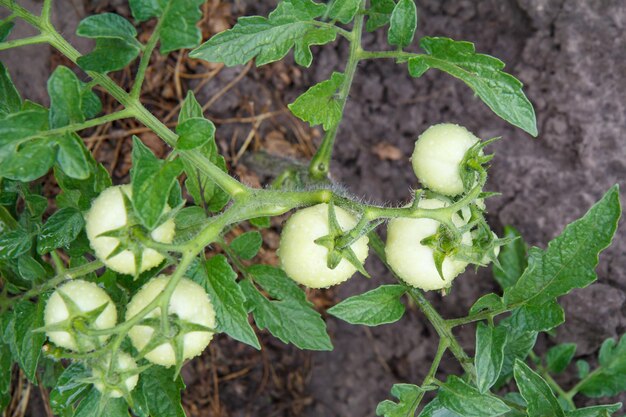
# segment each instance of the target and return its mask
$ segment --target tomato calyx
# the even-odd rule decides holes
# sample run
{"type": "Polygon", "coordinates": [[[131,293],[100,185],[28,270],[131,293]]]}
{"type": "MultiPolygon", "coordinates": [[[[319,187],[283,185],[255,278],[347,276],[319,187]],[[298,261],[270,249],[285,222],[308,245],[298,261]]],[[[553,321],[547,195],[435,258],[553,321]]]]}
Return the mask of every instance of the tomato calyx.
{"type": "Polygon", "coordinates": [[[97,307],[88,311],[82,311],[73,299],[60,290],[58,293],[66,308],[68,313],[67,319],[55,323],[49,324],[32,331],[37,332],[67,332],[81,351],[86,351],[91,350],[91,347],[100,345],[99,335],[94,334],[100,330],[96,325],[96,322],[101,315],[110,305],[108,301],[97,307]]]}
{"type": "Polygon", "coordinates": [[[441,223],[436,233],[421,240],[421,244],[432,249],[434,262],[440,278],[445,281],[443,270],[443,265],[446,257],[455,257],[461,246],[462,232],[458,231],[454,231],[441,223]]]}
{"type": "Polygon", "coordinates": [[[367,278],[372,278],[365,269],[363,264],[358,258],[351,245],[368,232],[365,228],[357,233],[357,236],[351,236],[350,233],[345,233],[342,229],[337,219],[333,202],[328,203],[328,214],[329,234],[316,239],[315,243],[328,249],[327,262],[328,269],[334,269],[338,266],[342,259],[346,259],[351,264],[363,275],[367,278]]]}
{"type": "Polygon", "coordinates": [[[98,391],[100,391],[104,398],[115,398],[124,397],[132,405],[131,391],[135,388],[140,374],[150,367],[150,365],[138,367],[135,361],[131,356],[124,352],[115,352],[95,361],[90,361],[92,375],[80,378],[80,382],[93,384],[98,391]]]}
{"type": "Polygon", "coordinates": [[[485,174],[488,168],[487,164],[492,160],[495,154],[484,154],[484,148],[487,146],[502,138],[500,137],[495,137],[485,141],[479,141],[477,142],[467,150],[459,167],[459,172],[463,186],[466,192],[472,188],[476,182],[478,176],[485,174]]]}
{"type": "Polygon", "coordinates": [[[155,349],[164,344],[168,344],[172,346],[175,354],[175,375],[177,377],[184,363],[184,350],[185,336],[190,333],[195,332],[206,332],[217,333],[216,329],[187,321],[180,318],[175,314],[171,314],[167,316],[167,325],[164,326],[161,317],[156,317],[144,318],[138,325],[150,327],[154,330],[148,343],[139,351],[138,358],[142,358],[155,349]]]}

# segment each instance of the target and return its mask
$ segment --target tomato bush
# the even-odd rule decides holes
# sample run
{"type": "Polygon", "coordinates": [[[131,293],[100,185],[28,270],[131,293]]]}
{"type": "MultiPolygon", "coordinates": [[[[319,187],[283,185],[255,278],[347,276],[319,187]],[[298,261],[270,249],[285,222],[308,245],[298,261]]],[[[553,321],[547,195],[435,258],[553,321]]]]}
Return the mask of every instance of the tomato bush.
{"type": "Polygon", "coordinates": [[[83,18],[75,33],[93,40],[91,51],[81,55],[51,24],[52,0],[45,0],[37,15],[12,0],[0,0],[10,15],[0,22],[0,50],[47,42],[73,67],[58,65],[48,80],[49,107],[22,99],[3,63],[0,69],[0,410],[9,406],[15,366],[35,385],[45,377],[53,413],[65,416],[183,416],[180,372],[186,361],[202,353],[217,332],[261,350],[257,332],[266,331],[286,344],[309,350],[333,350],[325,322],[301,286],[323,288],[342,283],[355,274],[370,278],[365,262],[371,249],[396,281],[339,302],[326,312],[351,324],[373,326],[396,322],[407,314],[406,301],[418,308],[441,340],[423,381],[393,385],[390,394],[397,399],[381,401],[375,413],[384,417],[419,416],[609,416],[619,411],[621,404],[577,408],[578,397],[612,397],[626,390],[626,337],[604,341],[594,370],[587,362],[578,362],[578,380],[563,387],[552,377],[570,367],[577,346],[553,345],[544,357],[533,350],[538,334],[552,332],[566,320],[558,298],[594,282],[599,253],[611,244],[621,213],[618,186],[612,187],[584,216],[568,225],[545,249],[527,247],[513,227],[499,238],[486,221],[484,200],[496,194],[486,191],[492,139],[480,138],[455,123],[438,124],[417,135],[411,164],[421,187],[410,194],[408,204],[376,205],[354,198],[329,175],[333,150],[358,64],[371,59],[391,59],[418,79],[429,70],[443,71],[463,82],[499,117],[535,137],[538,133],[534,110],[518,81],[497,58],[478,53],[471,42],[425,36],[416,42],[417,8],[414,0],[281,0],[268,16],[243,17],[231,28],[202,41],[198,23],[202,18],[202,0],[128,1],[133,21],[111,12],[83,18]],[[293,115],[325,132],[308,168],[288,167],[266,188],[253,188],[232,177],[215,141],[216,129],[190,89],[180,104],[177,120],[157,120],[141,93],[152,56],[189,48],[191,58],[233,67],[254,61],[259,67],[282,59],[292,51],[295,64],[309,68],[313,59],[312,47],[339,41],[349,44],[346,66],[307,90],[288,106],[293,115]],[[167,155],[160,159],[137,137],[133,137],[129,184],[116,184],[80,138],[81,132],[133,117],[167,145],[167,155]],[[421,290],[454,291],[454,280],[463,270],[491,265],[499,290],[479,298],[465,317],[443,318],[421,290]],[[283,226],[279,254],[281,267],[257,264],[270,218],[293,212],[283,226]],[[437,379],[438,367],[447,351],[459,362],[463,374],[437,379]],[[362,41],[363,32],[384,31],[389,49],[368,51],[362,41]],[[474,356],[470,356],[455,334],[457,327],[475,324],[474,356]],[[121,70],[133,75],[134,83],[128,92],[106,74],[121,70]],[[16,20],[30,25],[39,33],[26,38],[10,38],[16,20]],[[43,193],[38,181],[48,175],[60,189],[56,196],[43,193]],[[102,95],[117,100],[119,110],[103,114],[102,95]],[[153,20],[149,38],[137,36],[138,23],[153,20]],[[386,244],[378,233],[383,223],[388,223],[386,244]],[[408,52],[415,42],[422,52],[408,52]],[[231,238],[239,226],[247,231],[231,238]]]}

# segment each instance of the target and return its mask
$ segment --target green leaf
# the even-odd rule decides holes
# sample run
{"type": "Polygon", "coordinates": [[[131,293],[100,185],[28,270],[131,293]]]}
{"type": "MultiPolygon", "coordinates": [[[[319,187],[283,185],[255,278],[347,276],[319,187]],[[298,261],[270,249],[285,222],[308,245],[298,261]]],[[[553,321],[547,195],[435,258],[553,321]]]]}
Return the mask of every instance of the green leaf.
{"type": "Polygon", "coordinates": [[[390,26],[388,32],[388,43],[402,48],[409,46],[413,41],[417,25],[417,11],[414,0],[399,0],[394,8],[390,18],[390,26]]]}
{"type": "Polygon", "coordinates": [[[177,148],[181,150],[189,150],[194,149],[206,143],[206,142],[215,140],[215,125],[210,121],[200,117],[193,117],[195,118],[190,118],[181,123],[176,127],[176,131],[179,136],[176,145],[177,148]]]}
{"type": "Polygon", "coordinates": [[[336,39],[337,31],[333,28],[328,27],[326,28],[318,28],[310,29],[300,38],[296,40],[294,54],[294,58],[295,62],[304,67],[310,67],[313,57],[311,50],[311,46],[316,45],[324,45],[332,42],[336,39]]]}
{"type": "Polygon", "coordinates": [[[185,242],[194,237],[207,221],[207,213],[200,207],[196,206],[184,207],[176,213],[175,219],[176,233],[174,239],[174,244],[178,244],[185,242]]]}
{"type": "Polygon", "coordinates": [[[129,0],[129,5],[133,16],[138,22],[142,22],[161,15],[162,11],[162,5],[167,4],[168,0],[129,0]]]}
{"type": "Polygon", "coordinates": [[[13,368],[12,356],[8,345],[0,344],[0,412],[2,412],[9,404],[12,398],[11,391],[12,374],[13,368]]]}
{"type": "Polygon", "coordinates": [[[67,133],[55,138],[58,149],[56,160],[60,167],[69,177],[81,180],[88,179],[91,174],[90,169],[90,164],[86,155],[88,151],[85,147],[80,137],[75,133],[67,133]]]}
{"type": "Polygon", "coordinates": [[[16,144],[22,139],[36,135],[41,131],[48,130],[49,126],[48,121],[48,110],[36,108],[22,111],[10,114],[0,119],[0,162],[2,159],[3,147],[12,144],[16,144]]]}
{"type": "Polygon", "coordinates": [[[413,77],[417,78],[422,76],[429,68],[429,67],[423,60],[413,59],[409,59],[408,64],[408,68],[409,74],[413,77]]]}
{"type": "MultiPolygon", "coordinates": [[[[200,171],[192,164],[183,159],[183,164],[187,179],[185,183],[188,192],[192,197],[197,205],[201,206],[208,210],[215,212],[219,211],[227,204],[230,199],[229,195],[216,185],[213,180],[200,171]]],[[[184,123],[193,118],[202,118],[203,114],[201,106],[197,101],[192,91],[190,91],[184,101],[179,116],[179,123],[184,123]]],[[[220,155],[213,135],[202,145],[193,151],[198,152],[222,169],[225,172],[227,172],[226,163],[223,157],[220,155]]]]}
{"type": "Polygon", "coordinates": [[[248,260],[254,258],[263,244],[263,239],[261,235],[258,231],[251,231],[243,234],[235,238],[230,244],[231,248],[240,258],[248,260]]]}
{"type": "Polygon", "coordinates": [[[18,148],[14,149],[9,149],[5,154],[0,148],[0,177],[2,177],[23,182],[28,182],[33,181],[45,175],[50,169],[54,163],[56,158],[56,153],[52,142],[43,139],[37,139],[26,143],[18,148]]]}
{"type": "Polygon", "coordinates": [[[581,379],[585,378],[588,375],[590,371],[590,366],[588,362],[584,360],[578,360],[576,363],[578,378],[581,379]]]}
{"type": "Polygon", "coordinates": [[[529,416],[544,417],[564,417],[565,415],[560,405],[546,381],[526,365],[525,363],[518,359],[515,363],[514,368],[514,376],[519,390],[522,396],[526,401],[529,416]]]}
{"type": "Polygon", "coordinates": [[[560,373],[564,371],[571,362],[575,354],[577,345],[574,343],[565,343],[563,344],[557,345],[549,349],[546,355],[546,359],[547,369],[552,373],[560,373]]]}
{"type": "Polygon", "coordinates": [[[4,21],[0,20],[0,42],[3,42],[7,39],[15,25],[16,24],[12,21],[4,21]]]}
{"type": "Polygon", "coordinates": [[[70,124],[83,122],[85,119],[82,109],[82,84],[74,73],[68,68],[64,66],[57,67],[48,80],[47,87],[50,98],[50,103],[49,124],[51,128],[59,128],[70,124]]]}
{"type": "Polygon", "coordinates": [[[23,195],[25,204],[27,209],[30,214],[30,219],[34,221],[40,220],[43,214],[47,208],[48,204],[47,198],[37,193],[32,193],[26,190],[23,195]]]}
{"type": "Polygon", "coordinates": [[[386,25],[390,22],[391,15],[396,5],[395,0],[370,0],[370,7],[368,11],[368,19],[366,25],[366,29],[368,32],[372,32],[386,25]]]}
{"type": "Polygon", "coordinates": [[[312,24],[313,19],[320,16],[324,13],[326,6],[315,3],[310,0],[285,0],[266,18],[258,16],[243,17],[238,19],[237,24],[231,29],[216,35],[190,53],[190,57],[202,59],[211,62],[221,62],[228,66],[242,65],[255,58],[257,66],[259,66],[282,59],[291,49],[295,47],[295,57],[298,64],[305,66],[310,66],[310,52],[305,51],[313,44],[320,44],[329,42],[335,39],[327,34],[321,35],[317,27],[312,24]],[[319,32],[312,39],[306,37],[311,30],[319,32]]]}
{"type": "Polygon", "coordinates": [[[59,210],[52,215],[45,224],[37,238],[37,250],[39,254],[44,254],[49,252],[54,249],[66,246],[77,238],[85,223],[82,214],[78,209],[71,207],[67,207],[59,210]]]}
{"type": "Polygon", "coordinates": [[[40,282],[44,281],[48,274],[40,262],[39,262],[32,257],[27,254],[24,254],[18,258],[18,270],[21,277],[29,281],[36,282],[40,282]]]}
{"type": "Polygon", "coordinates": [[[263,287],[275,301],[270,301],[257,290],[249,280],[243,281],[240,285],[247,300],[248,308],[253,314],[257,326],[262,330],[267,328],[273,335],[285,343],[291,343],[301,349],[314,350],[332,350],[332,345],[326,330],[325,323],[307,300],[303,291],[285,275],[283,271],[277,268],[261,265],[253,265],[248,271],[255,281],[263,287]]]}
{"type": "Polygon", "coordinates": [[[271,226],[271,221],[270,217],[264,216],[263,217],[259,217],[251,219],[249,221],[251,225],[261,229],[268,228],[271,226]]]}
{"type": "Polygon", "coordinates": [[[425,37],[421,39],[420,44],[427,54],[411,58],[409,62],[422,67],[423,65],[441,70],[465,82],[493,112],[508,122],[524,130],[533,136],[537,136],[537,130],[536,119],[533,107],[522,91],[523,84],[513,76],[502,71],[505,65],[499,59],[486,55],[476,53],[472,42],[456,41],[449,38],[439,37],[425,37]]]}
{"type": "Polygon", "coordinates": [[[610,417],[614,413],[618,412],[622,407],[622,403],[617,403],[609,405],[600,405],[577,409],[578,410],[568,411],[566,414],[567,417],[610,417]]]}
{"type": "Polygon", "coordinates": [[[330,308],[327,312],[332,315],[352,324],[359,324],[371,326],[377,326],[383,324],[396,322],[404,315],[405,309],[405,305],[400,301],[400,297],[405,294],[406,290],[404,286],[400,285],[382,285],[375,289],[360,295],[353,296],[330,308]]]}
{"type": "MultiPolygon", "coordinates": [[[[185,182],[185,186],[188,192],[192,197],[197,205],[204,207],[208,210],[214,212],[218,212],[227,204],[230,199],[229,195],[216,185],[211,178],[201,172],[192,164],[183,159],[183,165],[187,178],[185,182]]],[[[199,152],[214,163],[225,172],[227,172],[225,160],[218,152],[216,142],[213,140],[194,150],[194,152],[199,152]]]]}
{"type": "Polygon", "coordinates": [[[398,399],[398,403],[388,400],[379,403],[376,409],[376,416],[393,417],[414,417],[418,404],[418,400],[423,392],[421,388],[415,385],[407,384],[394,384],[391,390],[392,396],[398,399]]]}
{"type": "Polygon", "coordinates": [[[50,393],[50,403],[52,410],[55,414],[64,415],[64,412],[77,402],[83,399],[91,386],[81,380],[88,376],[89,378],[90,374],[81,363],[71,363],[65,370],[58,379],[54,388],[50,393]]]}
{"type": "Polygon", "coordinates": [[[76,410],[74,417],[128,417],[128,407],[125,400],[121,398],[103,398],[100,392],[96,388],[92,386],[86,397],[82,400],[76,410]]]}
{"type": "Polygon", "coordinates": [[[245,298],[243,293],[236,281],[237,275],[230,266],[226,258],[222,255],[216,255],[207,261],[204,268],[199,268],[197,273],[201,273],[204,278],[202,281],[203,286],[207,289],[216,312],[218,323],[218,330],[223,331],[233,338],[256,348],[257,350],[261,348],[255,333],[248,320],[248,313],[245,307],[245,298]]]}
{"type": "Polygon", "coordinates": [[[612,338],[605,340],[599,352],[599,367],[591,373],[581,385],[579,391],[585,395],[593,398],[614,396],[626,390],[626,335],[621,337],[618,343],[612,338]]]}
{"type": "Polygon", "coordinates": [[[7,69],[1,61],[0,64],[0,117],[14,113],[19,112],[22,106],[22,101],[19,93],[15,87],[11,79],[7,69]]]}
{"type": "Polygon", "coordinates": [[[580,219],[568,225],[560,236],[551,241],[545,251],[535,248],[530,249],[529,266],[516,284],[505,291],[504,298],[507,305],[528,303],[537,306],[551,301],[556,297],[566,294],[574,288],[584,288],[596,280],[595,268],[598,262],[598,254],[610,244],[617,227],[617,223],[621,214],[618,187],[614,186],[580,219]]]}
{"type": "Polygon", "coordinates": [[[503,415],[511,409],[498,398],[489,394],[482,394],[475,388],[456,376],[450,376],[445,384],[442,385],[439,392],[438,398],[442,406],[464,417],[494,417],[503,415]]]}
{"type": "Polygon", "coordinates": [[[477,381],[477,385],[480,392],[484,394],[495,384],[499,377],[502,367],[504,359],[504,349],[507,338],[507,329],[504,327],[496,327],[488,326],[483,323],[479,323],[476,332],[476,348],[475,361],[477,381]]]}
{"type": "Polygon", "coordinates": [[[346,24],[351,22],[354,18],[360,7],[361,0],[332,0],[329,6],[328,15],[332,20],[337,20],[342,23],[346,24]]]}
{"type": "Polygon", "coordinates": [[[170,192],[182,170],[182,164],[179,158],[172,161],[163,161],[157,158],[137,137],[133,136],[132,166],[131,175],[133,202],[134,209],[144,225],[151,230],[157,226],[166,206],[170,192]]]}
{"type": "Polygon", "coordinates": [[[22,229],[18,229],[7,232],[3,232],[0,236],[0,259],[14,259],[31,249],[32,243],[32,236],[22,229]]]}
{"type": "Polygon", "coordinates": [[[202,107],[198,102],[192,90],[189,90],[185,99],[182,104],[179,115],[178,120],[179,124],[181,124],[192,118],[204,118],[203,114],[202,107]]]}
{"type": "Polygon", "coordinates": [[[181,397],[180,392],[185,386],[180,376],[174,378],[174,369],[169,369],[158,366],[153,366],[141,374],[138,387],[136,388],[142,391],[145,397],[149,410],[150,416],[184,417],[186,416],[181,404],[181,397]]]}
{"type": "Polygon", "coordinates": [[[84,70],[104,73],[122,69],[136,58],[140,51],[140,44],[136,39],[137,33],[132,24],[119,15],[110,13],[89,16],[80,22],[76,31],[77,35],[97,40],[94,50],[88,54],[78,58],[77,63],[84,70]]]}
{"type": "Polygon", "coordinates": [[[505,226],[503,239],[514,239],[502,247],[498,259],[500,266],[494,264],[492,270],[495,279],[501,287],[504,290],[515,285],[518,280],[522,275],[527,266],[527,247],[519,232],[511,226],[505,226]]]}
{"type": "Polygon", "coordinates": [[[516,359],[526,359],[536,342],[537,336],[537,332],[531,331],[525,331],[512,325],[509,317],[498,323],[498,327],[505,327],[507,334],[507,341],[504,347],[504,354],[503,363],[499,379],[496,384],[497,388],[501,386],[512,376],[513,368],[516,359]]]}
{"type": "Polygon", "coordinates": [[[36,373],[37,367],[45,337],[45,333],[34,333],[33,330],[43,326],[43,313],[47,297],[40,297],[36,304],[26,300],[20,301],[14,305],[12,325],[9,337],[11,348],[18,361],[21,368],[28,379],[35,384],[37,384],[36,373]]]}
{"type": "Polygon", "coordinates": [[[203,4],[204,0],[130,0],[129,2],[133,16],[137,21],[141,22],[149,19],[153,17],[157,17],[161,19],[160,39],[161,45],[160,50],[162,54],[166,54],[172,51],[184,48],[192,48],[197,46],[201,40],[201,33],[197,25],[202,16],[199,6],[203,4]]]}
{"type": "Polygon", "coordinates": [[[470,314],[475,314],[485,310],[490,311],[495,311],[500,309],[505,306],[501,298],[501,297],[494,293],[490,293],[481,297],[474,303],[470,309],[470,314]]]}
{"type": "Polygon", "coordinates": [[[170,0],[169,7],[165,9],[165,14],[161,16],[162,24],[161,22],[160,43],[161,43],[160,50],[163,55],[173,51],[184,48],[193,48],[199,45],[202,39],[200,30],[196,25],[202,17],[202,13],[199,8],[204,2],[204,0],[170,0]]]}
{"type": "Polygon", "coordinates": [[[89,177],[83,180],[70,177],[60,169],[55,168],[54,172],[57,183],[63,192],[57,196],[57,204],[61,207],[75,207],[82,211],[88,210],[91,206],[91,201],[95,198],[105,189],[112,185],[110,177],[106,169],[100,164],[95,161],[90,153],[86,153],[90,173],[89,177]]]}
{"type": "Polygon", "coordinates": [[[338,91],[345,80],[345,75],[334,71],[330,79],[317,84],[309,89],[292,103],[288,105],[291,112],[300,119],[314,125],[323,125],[324,130],[328,131],[335,126],[340,121],[342,112],[342,100],[338,95],[338,91]]]}
{"type": "Polygon", "coordinates": [[[81,110],[87,120],[96,117],[102,110],[102,104],[97,94],[91,89],[89,85],[81,82],[81,110]]]}
{"type": "Polygon", "coordinates": [[[92,385],[87,394],[75,410],[74,417],[101,417],[97,414],[102,414],[102,410],[99,410],[100,404],[101,396],[99,392],[92,385]]]}
{"type": "Polygon", "coordinates": [[[449,410],[442,406],[438,398],[435,398],[434,400],[427,404],[419,415],[419,417],[460,417],[460,415],[454,412],[449,410]]]}
{"type": "Polygon", "coordinates": [[[512,311],[511,320],[512,325],[523,331],[532,331],[543,332],[548,331],[560,325],[565,322],[564,309],[554,300],[541,305],[527,304],[512,311]]]}

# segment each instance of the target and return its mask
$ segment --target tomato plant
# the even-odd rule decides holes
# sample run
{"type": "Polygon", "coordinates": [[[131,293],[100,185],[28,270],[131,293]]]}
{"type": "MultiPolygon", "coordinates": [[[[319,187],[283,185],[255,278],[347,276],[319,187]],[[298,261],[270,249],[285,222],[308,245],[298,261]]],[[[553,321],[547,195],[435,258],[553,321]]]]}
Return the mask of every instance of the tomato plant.
{"type": "Polygon", "coordinates": [[[302,349],[333,350],[325,322],[299,284],[316,289],[339,284],[357,273],[369,278],[365,263],[370,247],[396,281],[341,301],[326,312],[354,325],[376,326],[399,321],[406,313],[405,298],[418,307],[441,341],[423,380],[397,384],[390,389],[396,401],[382,400],[375,413],[385,417],[419,416],[607,416],[619,411],[621,404],[577,408],[577,397],[612,397],[626,390],[626,338],[604,341],[594,371],[587,362],[578,362],[579,379],[563,388],[553,377],[571,365],[576,347],[569,344],[552,346],[544,358],[533,350],[539,332],[551,332],[566,320],[558,298],[594,282],[599,253],[611,244],[621,213],[618,186],[612,187],[583,217],[574,221],[544,249],[527,247],[512,227],[499,238],[486,221],[484,200],[495,194],[486,191],[492,139],[480,138],[457,124],[443,123],[416,134],[412,165],[421,187],[410,194],[408,204],[375,205],[354,198],[328,176],[333,151],[358,63],[385,58],[405,67],[415,79],[432,70],[442,71],[465,83],[499,117],[535,137],[538,133],[534,110],[518,81],[497,58],[478,53],[471,42],[425,36],[417,41],[423,52],[411,52],[418,24],[415,0],[282,0],[268,16],[243,17],[232,27],[203,42],[198,28],[203,0],[129,0],[132,21],[114,13],[95,14],[80,21],[76,34],[94,40],[91,51],[80,54],[50,22],[51,0],[44,0],[40,14],[31,12],[13,0],[0,0],[10,16],[0,22],[0,50],[44,43],[55,48],[72,68],[60,64],[48,79],[49,108],[21,98],[6,67],[0,63],[0,323],[0,410],[11,401],[12,369],[17,366],[33,385],[45,374],[53,413],[65,416],[183,416],[180,372],[186,361],[202,353],[217,332],[261,350],[257,331],[266,331],[283,342],[302,349]],[[258,67],[282,59],[292,51],[297,66],[310,67],[313,47],[340,41],[349,44],[346,66],[301,94],[288,108],[295,116],[324,131],[323,138],[307,169],[285,169],[268,188],[251,187],[232,177],[215,141],[216,129],[191,91],[187,92],[172,128],[151,113],[151,106],[141,96],[151,56],[188,48],[192,58],[233,67],[254,61],[258,67]],[[137,136],[133,138],[129,184],[113,185],[110,175],[86,147],[80,132],[132,117],[167,144],[167,155],[160,159],[137,136]],[[478,299],[465,317],[443,318],[421,290],[455,291],[453,280],[466,268],[490,265],[501,289],[478,299]],[[281,267],[256,263],[268,218],[293,212],[283,226],[279,255],[281,267]],[[459,362],[463,373],[440,380],[436,373],[446,351],[459,362]],[[367,50],[362,41],[363,31],[385,31],[389,49],[367,50]],[[456,337],[456,328],[476,323],[473,357],[456,337]],[[39,33],[26,38],[10,39],[15,20],[31,25],[39,33]],[[107,74],[124,69],[135,78],[128,92],[107,74]],[[43,194],[38,179],[52,177],[60,189],[56,195],[43,194]],[[148,41],[141,43],[136,26],[154,19],[148,41]],[[108,95],[118,103],[118,110],[103,115],[101,96],[108,95]],[[244,223],[248,231],[231,240],[230,231],[244,223]],[[382,223],[387,223],[387,243],[378,235],[382,223]]]}

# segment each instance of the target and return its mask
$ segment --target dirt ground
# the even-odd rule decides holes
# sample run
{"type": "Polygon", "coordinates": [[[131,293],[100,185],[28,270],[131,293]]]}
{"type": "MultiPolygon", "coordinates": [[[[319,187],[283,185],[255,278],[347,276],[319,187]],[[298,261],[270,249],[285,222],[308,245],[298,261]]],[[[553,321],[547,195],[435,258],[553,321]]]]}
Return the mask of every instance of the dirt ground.
{"type": "MultiPolygon", "coordinates": [[[[544,247],[565,225],[583,214],[614,182],[626,186],[626,81],[626,3],[622,0],[419,0],[420,25],[417,36],[438,35],[476,42],[476,50],[502,58],[510,72],[522,80],[537,113],[540,136],[535,139],[499,120],[460,82],[432,70],[420,79],[410,79],[405,69],[385,60],[361,64],[338,138],[332,171],[334,179],[355,195],[374,202],[395,204],[407,199],[416,182],[408,160],[416,136],[431,124],[446,122],[461,123],[481,137],[504,136],[492,147],[496,152],[488,188],[503,195],[488,201],[490,224],[499,233],[504,225],[516,226],[530,244],[544,247]]],[[[201,359],[195,360],[185,369],[185,404],[191,416],[269,416],[342,417],[373,416],[376,404],[387,397],[391,385],[398,382],[420,383],[436,350],[436,337],[420,313],[411,308],[401,322],[372,329],[349,325],[326,316],[335,351],[326,353],[304,353],[263,336],[264,350],[261,354],[221,336],[201,359]]],[[[217,137],[235,172],[249,183],[262,183],[276,173],[254,153],[260,150],[294,159],[309,158],[321,134],[283,113],[286,105],[313,83],[327,79],[333,70],[341,71],[348,50],[342,41],[322,49],[309,70],[295,67],[291,60],[256,69],[247,67],[225,69],[184,61],[184,74],[213,74],[210,78],[173,76],[184,58],[155,59],[155,70],[149,74],[146,97],[156,113],[165,118],[180,95],[188,88],[195,88],[201,102],[213,101],[206,114],[218,124],[217,137]]],[[[597,284],[564,297],[567,322],[553,337],[541,336],[540,350],[555,342],[577,342],[577,358],[587,358],[595,353],[603,339],[622,335],[626,328],[626,229],[620,228],[613,246],[601,256],[597,284]]],[[[45,102],[45,78],[59,58],[42,48],[29,47],[16,53],[0,53],[0,59],[7,63],[26,96],[45,102]]],[[[470,271],[457,280],[451,295],[443,298],[435,294],[429,296],[445,317],[461,316],[478,296],[497,289],[488,270],[470,271]]],[[[115,125],[86,139],[120,181],[128,174],[129,146],[127,131],[134,125],[115,125]]],[[[202,24],[205,32],[214,32],[230,26],[238,15],[268,11],[275,2],[238,0],[223,3],[215,0],[206,5],[210,18],[202,24]]],[[[374,280],[355,278],[335,290],[309,295],[321,307],[390,280],[379,263],[367,263],[374,280]]],[[[66,16],[59,21],[69,35],[85,7],[128,13],[123,1],[88,3],[58,0],[56,9],[66,16]]],[[[267,233],[263,261],[273,262],[278,228],[267,233]]],[[[384,48],[384,33],[365,36],[365,48],[384,48]]],[[[458,332],[464,345],[472,351],[473,329],[469,327],[458,332]]],[[[441,374],[460,371],[452,359],[442,362],[441,374]]],[[[157,151],[165,151],[149,133],[141,137],[157,151]]],[[[131,74],[119,74],[119,82],[127,82],[131,74]]],[[[33,405],[31,416],[45,415],[33,405]]],[[[561,380],[566,387],[571,383],[568,373],[561,380]]]]}

